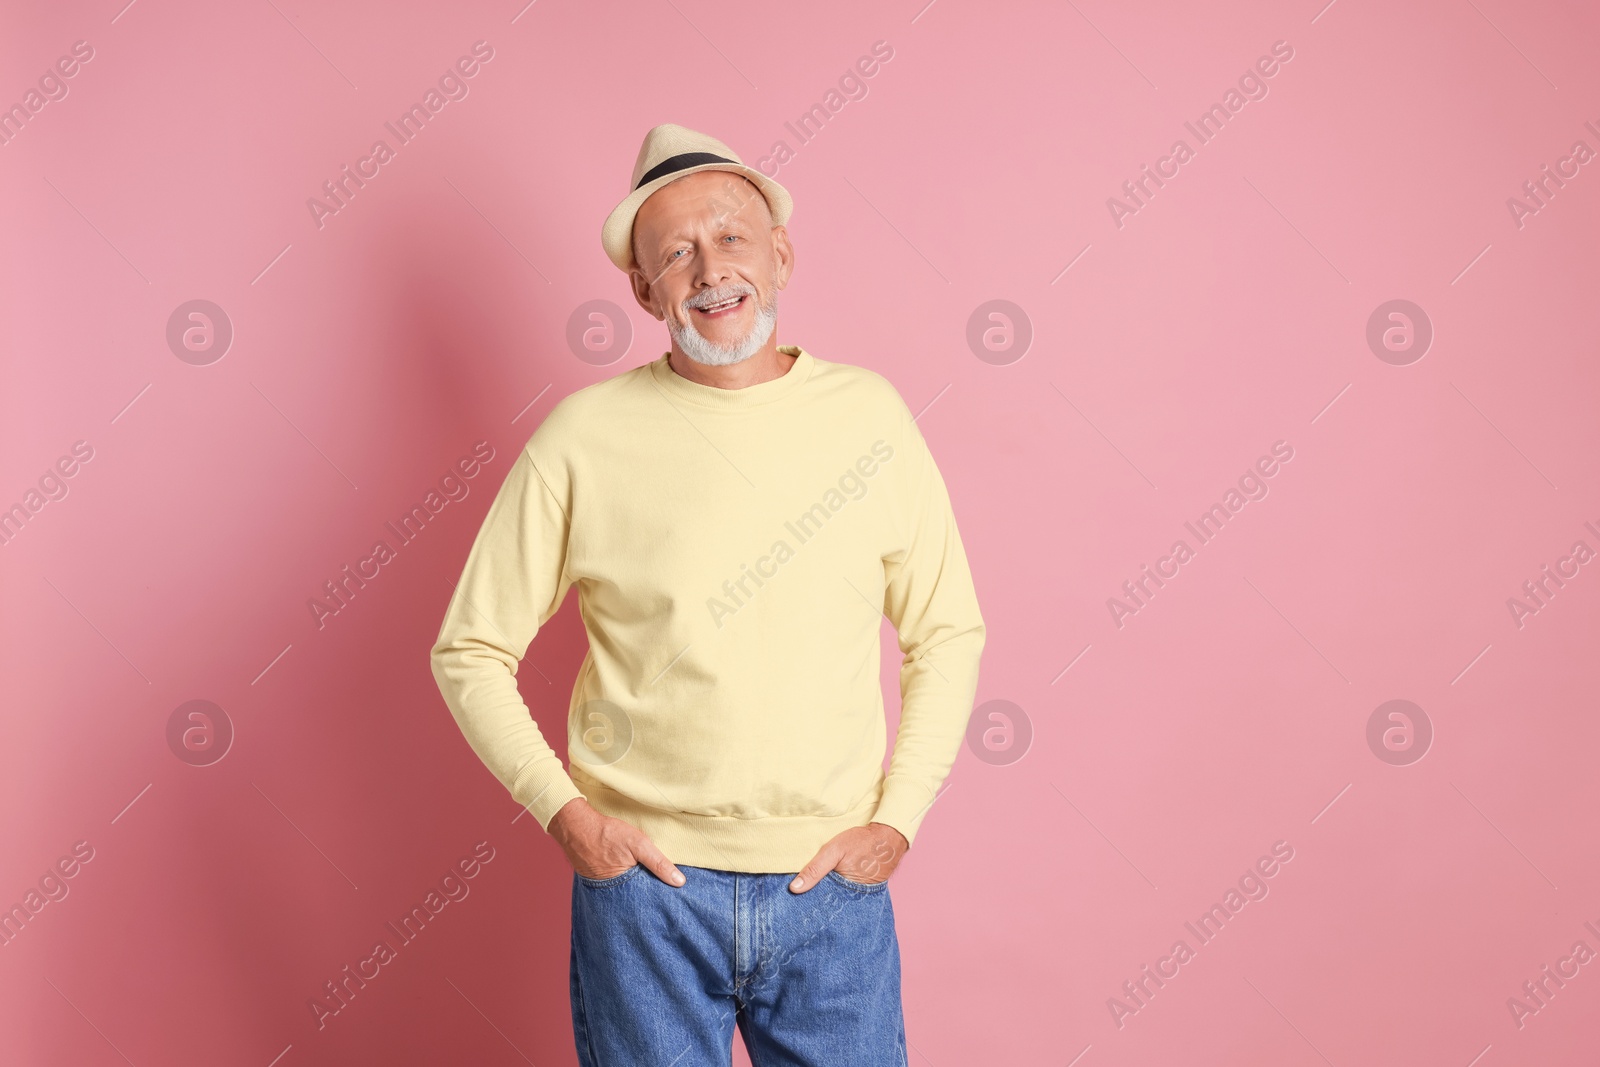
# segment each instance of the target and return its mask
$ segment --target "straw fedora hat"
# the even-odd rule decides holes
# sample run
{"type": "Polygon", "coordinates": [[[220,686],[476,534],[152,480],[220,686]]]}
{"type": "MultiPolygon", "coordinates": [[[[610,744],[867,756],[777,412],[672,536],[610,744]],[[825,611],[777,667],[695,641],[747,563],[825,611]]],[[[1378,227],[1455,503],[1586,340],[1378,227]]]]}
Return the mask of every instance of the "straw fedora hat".
{"type": "Polygon", "coordinates": [[[786,189],[757,170],[745,165],[727,145],[704,134],[674,124],[663,124],[652,128],[645,136],[632,171],[629,193],[608,216],[602,228],[602,245],[607,255],[618,268],[627,271],[633,269],[632,236],[634,220],[641,205],[656,190],[680,177],[707,170],[721,170],[743,175],[757,186],[768,205],[775,225],[785,223],[792,212],[792,200],[786,189]]]}

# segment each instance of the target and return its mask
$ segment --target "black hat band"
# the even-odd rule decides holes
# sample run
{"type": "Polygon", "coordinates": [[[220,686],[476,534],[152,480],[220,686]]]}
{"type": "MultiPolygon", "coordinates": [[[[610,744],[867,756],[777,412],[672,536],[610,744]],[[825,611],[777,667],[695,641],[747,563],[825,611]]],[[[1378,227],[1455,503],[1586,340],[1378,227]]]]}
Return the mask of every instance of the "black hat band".
{"type": "Polygon", "coordinates": [[[738,162],[707,152],[688,152],[667,158],[644,174],[636,185],[635,190],[652,181],[665,175],[697,166],[713,163],[723,163],[741,166],[738,162]]]}

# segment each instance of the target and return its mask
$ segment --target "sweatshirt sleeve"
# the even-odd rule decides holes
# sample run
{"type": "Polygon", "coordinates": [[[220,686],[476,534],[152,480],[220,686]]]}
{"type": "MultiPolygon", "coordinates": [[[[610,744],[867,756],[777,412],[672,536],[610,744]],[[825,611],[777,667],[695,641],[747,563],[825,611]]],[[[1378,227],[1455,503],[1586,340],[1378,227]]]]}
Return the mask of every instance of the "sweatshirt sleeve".
{"type": "Polygon", "coordinates": [[[582,795],[541,733],[515,685],[518,665],[538,630],[558,610],[572,581],[565,575],[570,512],[541,475],[531,443],[518,454],[480,528],[430,654],[433,677],[465,737],[485,765],[544,829],[563,804],[582,795]]]}
{"type": "Polygon", "coordinates": [[[902,402],[900,438],[905,486],[900,505],[904,510],[904,531],[899,549],[884,558],[886,581],[884,612],[896,628],[903,657],[900,678],[902,709],[890,766],[873,820],[896,828],[910,843],[938,792],[962,744],[975,695],[985,632],[970,571],[945,484],[919,429],[902,402]]]}

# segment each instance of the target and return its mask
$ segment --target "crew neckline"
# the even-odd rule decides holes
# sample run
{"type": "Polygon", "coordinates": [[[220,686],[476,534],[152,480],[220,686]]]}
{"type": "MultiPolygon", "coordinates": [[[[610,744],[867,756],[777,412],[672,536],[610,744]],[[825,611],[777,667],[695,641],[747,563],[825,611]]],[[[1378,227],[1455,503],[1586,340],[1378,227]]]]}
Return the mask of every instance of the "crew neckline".
{"type": "Polygon", "coordinates": [[[663,389],[674,396],[702,406],[733,409],[757,407],[779,400],[798,389],[809,378],[816,361],[805,349],[795,345],[779,345],[777,350],[782,354],[794,356],[795,361],[784,374],[776,378],[741,388],[727,389],[692,381],[679,375],[670,365],[670,349],[649,365],[653,380],[663,389]]]}

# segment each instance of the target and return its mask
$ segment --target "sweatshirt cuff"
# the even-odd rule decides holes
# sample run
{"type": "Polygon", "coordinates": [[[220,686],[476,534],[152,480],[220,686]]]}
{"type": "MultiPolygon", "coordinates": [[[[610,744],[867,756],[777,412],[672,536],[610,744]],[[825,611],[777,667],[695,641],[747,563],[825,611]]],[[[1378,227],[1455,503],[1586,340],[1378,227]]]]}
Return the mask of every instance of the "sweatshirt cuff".
{"type": "Polygon", "coordinates": [[[557,759],[552,758],[538,763],[514,784],[511,791],[514,799],[535,817],[541,827],[548,832],[549,822],[566,803],[583,795],[557,759]]]}
{"type": "Polygon", "coordinates": [[[921,782],[901,777],[889,776],[885,781],[882,794],[876,810],[870,821],[891,826],[904,836],[909,845],[913,843],[917,831],[932,805],[937,794],[931,791],[921,782]]]}

